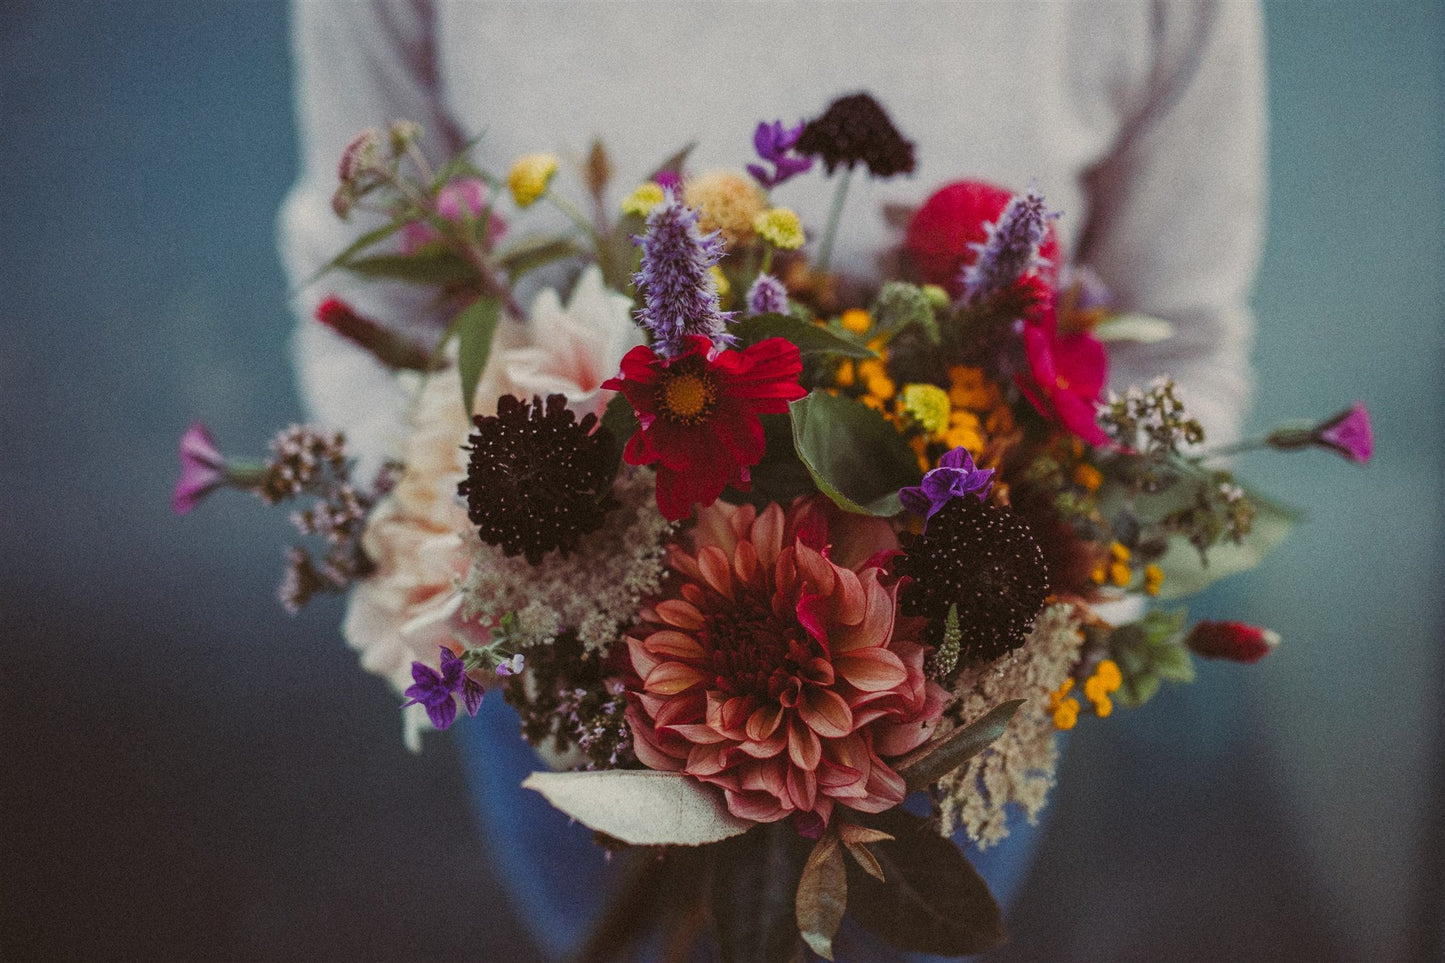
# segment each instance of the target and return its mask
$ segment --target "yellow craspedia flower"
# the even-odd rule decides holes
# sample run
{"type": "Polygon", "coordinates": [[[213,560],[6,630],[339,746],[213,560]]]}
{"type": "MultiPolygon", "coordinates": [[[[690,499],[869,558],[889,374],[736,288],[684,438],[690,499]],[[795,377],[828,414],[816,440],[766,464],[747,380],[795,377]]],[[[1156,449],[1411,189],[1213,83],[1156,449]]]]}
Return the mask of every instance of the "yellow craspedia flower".
{"type": "Polygon", "coordinates": [[[685,182],[683,193],[683,203],[699,212],[698,226],[702,232],[721,231],[727,247],[732,248],[751,239],[754,235],[754,220],[767,208],[766,195],[751,179],[733,171],[721,170],[702,174],[685,182]]]}
{"type": "Polygon", "coordinates": [[[775,247],[784,250],[794,250],[802,247],[805,242],[805,235],[798,215],[789,208],[772,208],[760,214],[754,219],[753,227],[760,236],[775,247]]]}
{"type": "Polygon", "coordinates": [[[1096,667],[1094,673],[1084,684],[1084,694],[1093,707],[1097,716],[1104,718],[1112,714],[1113,704],[1109,696],[1122,686],[1122,675],[1117,663],[1110,659],[1104,659],[1096,667]]]}
{"type": "Polygon", "coordinates": [[[1127,562],[1131,556],[1131,552],[1126,546],[1116,541],[1111,543],[1110,550],[1111,557],[1117,562],[1127,562]]]}
{"type": "Polygon", "coordinates": [[[924,383],[912,383],[904,386],[900,396],[904,411],[931,436],[940,436],[949,428],[951,408],[947,392],[935,385],[924,383]]]}
{"type": "Polygon", "coordinates": [[[1121,562],[1114,562],[1109,565],[1108,571],[1109,579],[1115,586],[1124,587],[1131,581],[1132,575],[1131,571],[1127,563],[1121,562]]]}
{"type": "Polygon", "coordinates": [[[640,185],[627,197],[621,203],[621,208],[624,213],[645,217],[658,205],[664,201],[665,196],[663,187],[655,182],[649,181],[640,185]]]}
{"type": "Polygon", "coordinates": [[[871,317],[866,310],[856,308],[845,311],[839,319],[840,326],[845,330],[858,335],[866,334],[871,327],[872,321],[871,317]]]}
{"type": "Polygon", "coordinates": [[[520,207],[525,208],[536,202],[546,191],[559,166],[559,161],[556,155],[549,153],[537,153],[522,156],[515,161],[508,175],[508,187],[515,203],[520,207]]]}
{"type": "Polygon", "coordinates": [[[1089,492],[1097,491],[1103,480],[1102,473],[1095,467],[1086,463],[1080,463],[1075,468],[1073,474],[1073,482],[1089,492]]]}

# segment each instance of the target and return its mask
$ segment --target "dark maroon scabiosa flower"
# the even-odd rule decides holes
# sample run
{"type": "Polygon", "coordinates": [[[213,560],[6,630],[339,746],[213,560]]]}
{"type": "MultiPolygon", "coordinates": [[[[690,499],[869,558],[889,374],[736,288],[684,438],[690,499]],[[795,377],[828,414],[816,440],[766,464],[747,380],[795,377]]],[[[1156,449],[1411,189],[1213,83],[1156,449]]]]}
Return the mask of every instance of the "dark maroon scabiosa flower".
{"type": "Polygon", "coordinates": [[[544,402],[535,395],[531,403],[508,395],[499,398],[497,416],[475,416],[467,475],[458,485],[458,493],[468,500],[468,514],[484,543],[500,546],[508,557],[523,553],[531,564],[540,564],[544,555],[555,549],[567,554],[582,536],[598,529],[615,502],[607,493],[614,476],[615,441],[611,432],[599,426],[593,413],[576,422],[563,394],[552,394],[544,402]]]}
{"type": "Polygon", "coordinates": [[[901,173],[911,174],[915,168],[914,145],[900,134],[881,105],[869,94],[860,92],[834,101],[821,116],[807,123],[794,145],[795,152],[803,155],[819,157],[830,175],[840,166],[850,169],[860,163],[865,164],[874,177],[889,178],[901,173]]]}
{"type": "Polygon", "coordinates": [[[1008,509],[984,504],[978,497],[953,497],[930,517],[924,535],[902,534],[903,554],[894,560],[894,573],[909,580],[900,594],[900,612],[929,619],[927,638],[933,644],[940,642],[950,607],[956,605],[960,632],[960,652],[963,664],[991,662],[1023,643],[1050,589],[1044,557],[1025,520],[1008,509]]]}

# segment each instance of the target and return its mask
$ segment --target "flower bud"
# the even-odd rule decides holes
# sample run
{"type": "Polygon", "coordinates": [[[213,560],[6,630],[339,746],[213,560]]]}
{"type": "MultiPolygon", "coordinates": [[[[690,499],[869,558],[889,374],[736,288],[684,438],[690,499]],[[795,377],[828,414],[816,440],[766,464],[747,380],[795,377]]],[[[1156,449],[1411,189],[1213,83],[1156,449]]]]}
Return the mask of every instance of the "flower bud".
{"type": "Polygon", "coordinates": [[[1238,622],[1222,621],[1202,621],[1192,628],[1185,640],[1185,645],[1196,654],[1208,658],[1221,658],[1244,663],[1254,663],[1274,649],[1280,642],[1280,636],[1274,631],[1238,622]]]}
{"type": "Polygon", "coordinates": [[[378,134],[375,129],[368,128],[357,135],[347,144],[342,153],[338,166],[338,178],[344,186],[350,184],[365,171],[375,166],[377,162],[378,134]]]}

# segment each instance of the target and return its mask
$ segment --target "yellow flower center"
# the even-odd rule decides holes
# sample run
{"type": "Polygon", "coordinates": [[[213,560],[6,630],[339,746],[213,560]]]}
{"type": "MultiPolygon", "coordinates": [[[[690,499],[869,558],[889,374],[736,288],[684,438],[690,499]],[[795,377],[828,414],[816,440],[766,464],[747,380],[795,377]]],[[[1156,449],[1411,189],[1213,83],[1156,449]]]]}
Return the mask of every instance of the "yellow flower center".
{"type": "Polygon", "coordinates": [[[715,389],[711,382],[702,375],[692,372],[680,372],[666,376],[661,389],[662,406],[666,415],[672,420],[686,424],[695,424],[704,420],[715,399],[715,389]]]}

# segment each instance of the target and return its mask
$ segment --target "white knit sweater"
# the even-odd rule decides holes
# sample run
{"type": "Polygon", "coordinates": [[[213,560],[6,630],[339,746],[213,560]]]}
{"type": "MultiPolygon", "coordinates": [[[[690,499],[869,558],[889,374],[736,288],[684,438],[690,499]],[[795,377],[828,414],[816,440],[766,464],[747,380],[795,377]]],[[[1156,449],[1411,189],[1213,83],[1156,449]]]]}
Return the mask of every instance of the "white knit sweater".
{"type": "MultiPolygon", "coordinates": [[[[751,132],[757,121],[815,116],[837,95],[868,89],[917,147],[917,173],[885,182],[854,177],[836,262],[866,272],[875,253],[897,240],[880,214],[885,201],[914,205],[948,181],[976,177],[1019,189],[1033,181],[1064,218],[1057,223],[1071,258],[1094,267],[1126,307],[1175,321],[1178,334],[1164,343],[1113,352],[1114,387],[1169,372],[1181,383],[1186,402],[1217,440],[1235,437],[1250,393],[1248,296],[1259,255],[1263,200],[1264,120],[1260,16],[1255,0],[1080,0],[866,3],[796,2],[575,2],[484,3],[473,0],[297,1],[294,28],[302,172],[281,214],[281,246],[291,277],[299,284],[366,226],[338,221],[329,208],[340,150],[357,131],[404,117],[424,125],[426,150],[438,158],[485,131],[474,156],[484,167],[504,172],[517,155],[542,149],[580,160],[596,135],[602,137],[617,165],[616,190],[625,194],[657,162],[694,140],[693,170],[740,166],[751,158],[751,132]]],[[[317,300],[334,291],[394,326],[426,328],[425,294],[336,274],[301,293],[295,351],[303,399],[316,421],[346,430],[367,471],[398,446],[404,395],[370,358],[309,319],[317,300]]],[[[826,214],[832,186],[818,171],[776,189],[775,198],[817,224],[826,214]]],[[[581,198],[581,187],[565,169],[557,186],[581,198]]]]}

